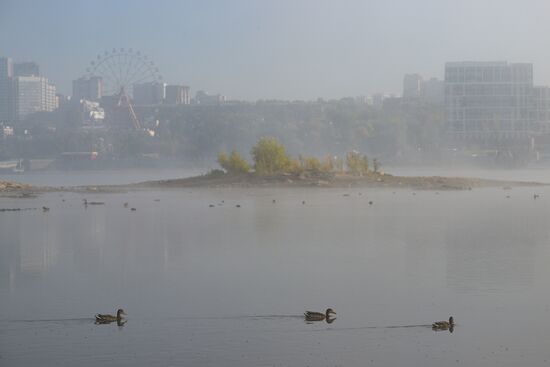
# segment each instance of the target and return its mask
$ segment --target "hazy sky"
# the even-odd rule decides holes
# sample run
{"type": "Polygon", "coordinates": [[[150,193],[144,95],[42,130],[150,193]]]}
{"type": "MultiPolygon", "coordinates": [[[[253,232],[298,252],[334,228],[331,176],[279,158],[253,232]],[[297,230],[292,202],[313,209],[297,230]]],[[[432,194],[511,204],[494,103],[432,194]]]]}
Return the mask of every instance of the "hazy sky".
{"type": "Polygon", "coordinates": [[[550,49],[548,45],[550,4],[549,0],[398,0],[394,1],[348,0],[272,0],[197,1],[145,0],[0,0],[0,56],[10,56],[19,61],[33,60],[40,64],[42,74],[50,78],[62,93],[70,93],[72,80],[84,74],[86,66],[101,51],[122,47],[138,49],[147,54],[157,63],[166,82],[189,84],[193,93],[201,89],[239,99],[279,98],[294,99],[336,98],[382,92],[400,93],[403,74],[417,72],[426,77],[442,77],[444,61],[479,60],[506,60],[514,62],[534,62],[535,84],[550,85],[550,49]]]}

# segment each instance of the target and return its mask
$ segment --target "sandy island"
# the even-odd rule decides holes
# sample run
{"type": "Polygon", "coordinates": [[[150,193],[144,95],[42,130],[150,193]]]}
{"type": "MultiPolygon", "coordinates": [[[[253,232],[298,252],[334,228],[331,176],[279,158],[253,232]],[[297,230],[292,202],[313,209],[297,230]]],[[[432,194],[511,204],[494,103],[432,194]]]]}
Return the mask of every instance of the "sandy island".
{"type": "Polygon", "coordinates": [[[122,185],[77,186],[73,187],[49,187],[35,186],[7,181],[0,181],[0,196],[5,197],[24,198],[33,197],[39,193],[68,191],[75,192],[117,192],[147,189],[208,188],[308,188],[322,187],[327,188],[404,188],[422,190],[469,190],[482,187],[496,187],[543,186],[549,184],[526,181],[512,181],[472,178],[431,176],[421,177],[396,176],[382,173],[372,173],[362,176],[355,176],[347,174],[330,174],[298,175],[284,174],[269,176],[260,176],[253,174],[236,175],[222,174],[217,173],[179,179],[152,181],[122,185]]]}

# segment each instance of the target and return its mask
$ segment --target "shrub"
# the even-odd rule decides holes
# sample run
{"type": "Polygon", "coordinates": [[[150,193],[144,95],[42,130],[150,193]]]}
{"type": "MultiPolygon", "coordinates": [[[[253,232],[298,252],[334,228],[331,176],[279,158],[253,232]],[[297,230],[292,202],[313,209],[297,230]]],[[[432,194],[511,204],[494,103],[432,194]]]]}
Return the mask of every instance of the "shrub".
{"type": "Polygon", "coordinates": [[[315,172],[320,172],[321,170],[321,164],[319,160],[317,158],[313,157],[304,157],[300,160],[302,161],[302,166],[304,170],[315,172]]]}
{"type": "Polygon", "coordinates": [[[222,168],[230,174],[244,174],[249,172],[250,168],[248,163],[234,150],[233,150],[228,158],[224,152],[220,152],[218,155],[218,162],[222,168]]]}

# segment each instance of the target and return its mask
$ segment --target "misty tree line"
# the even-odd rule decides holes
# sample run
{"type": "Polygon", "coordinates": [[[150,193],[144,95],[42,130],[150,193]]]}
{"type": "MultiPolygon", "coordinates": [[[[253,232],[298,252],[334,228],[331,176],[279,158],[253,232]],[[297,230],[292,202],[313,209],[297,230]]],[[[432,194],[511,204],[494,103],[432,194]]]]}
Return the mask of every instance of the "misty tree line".
{"type": "Polygon", "coordinates": [[[367,105],[332,103],[330,104],[298,104],[254,106],[222,106],[218,108],[190,109],[181,110],[176,116],[168,116],[165,124],[159,135],[160,140],[169,141],[173,154],[192,159],[215,160],[218,152],[235,150],[245,158],[251,157],[250,150],[261,136],[270,136],[279,140],[290,154],[295,156],[302,155],[321,158],[329,155],[345,157],[349,151],[360,151],[374,157],[379,157],[384,161],[402,160],[422,154],[432,154],[440,149],[440,138],[443,112],[440,107],[425,105],[400,105],[383,109],[377,109],[367,105]]]}
{"type": "Polygon", "coordinates": [[[291,155],[301,155],[321,158],[327,155],[345,157],[349,151],[359,151],[387,162],[407,160],[425,154],[433,155],[439,150],[443,111],[440,106],[395,104],[382,108],[376,108],[364,104],[333,102],[329,103],[286,103],[274,104],[266,103],[211,106],[185,106],[157,111],[138,111],[142,119],[155,119],[160,122],[155,138],[147,137],[141,132],[123,128],[117,128],[106,131],[81,129],[73,120],[73,116],[59,116],[54,118],[50,115],[39,116],[18,126],[18,138],[0,140],[0,159],[21,158],[53,157],[67,151],[98,151],[103,154],[119,158],[130,158],[149,153],[154,153],[186,162],[209,163],[215,162],[220,151],[235,151],[247,159],[251,158],[250,150],[261,136],[270,136],[279,140],[291,155]],[[32,138],[27,138],[21,133],[21,129],[27,129],[32,138]]]}

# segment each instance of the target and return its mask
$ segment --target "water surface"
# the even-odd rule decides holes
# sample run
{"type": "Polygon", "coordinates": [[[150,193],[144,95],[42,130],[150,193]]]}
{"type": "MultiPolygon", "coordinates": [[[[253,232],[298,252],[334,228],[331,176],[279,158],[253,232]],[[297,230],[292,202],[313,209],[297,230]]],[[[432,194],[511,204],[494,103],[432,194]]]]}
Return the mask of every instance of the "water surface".
{"type": "Polygon", "coordinates": [[[309,366],[547,366],[550,355],[547,319],[550,314],[550,226],[550,188],[491,189],[451,192],[373,189],[281,189],[171,190],[92,195],[50,193],[31,199],[0,199],[0,208],[19,207],[33,208],[50,207],[50,211],[35,210],[0,213],[0,365],[11,366],[309,366]],[[339,313],[336,322],[307,324],[300,316],[305,309],[320,310],[332,307],[339,313]],[[129,315],[125,326],[92,324],[94,313],[113,313],[122,306],[129,315]],[[427,324],[453,315],[458,324],[453,333],[432,331],[427,324]],[[102,202],[106,205],[83,207],[82,198],[102,202]],[[542,196],[534,201],[535,191],[542,196]]]}

